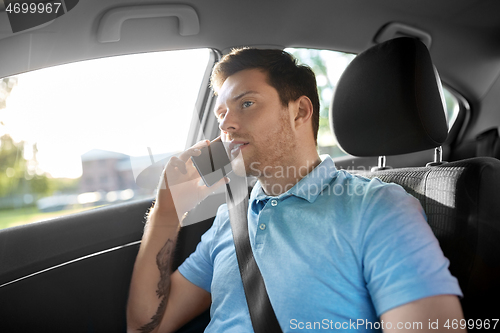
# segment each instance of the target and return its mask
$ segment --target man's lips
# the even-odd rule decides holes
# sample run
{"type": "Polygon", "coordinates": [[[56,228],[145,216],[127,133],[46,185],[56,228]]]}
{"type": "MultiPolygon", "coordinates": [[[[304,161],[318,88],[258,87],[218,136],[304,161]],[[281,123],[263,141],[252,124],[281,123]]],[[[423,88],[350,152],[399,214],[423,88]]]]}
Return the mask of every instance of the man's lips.
{"type": "Polygon", "coordinates": [[[232,155],[238,152],[238,150],[249,144],[249,142],[243,141],[238,141],[234,140],[230,142],[228,149],[230,154],[232,155]]]}

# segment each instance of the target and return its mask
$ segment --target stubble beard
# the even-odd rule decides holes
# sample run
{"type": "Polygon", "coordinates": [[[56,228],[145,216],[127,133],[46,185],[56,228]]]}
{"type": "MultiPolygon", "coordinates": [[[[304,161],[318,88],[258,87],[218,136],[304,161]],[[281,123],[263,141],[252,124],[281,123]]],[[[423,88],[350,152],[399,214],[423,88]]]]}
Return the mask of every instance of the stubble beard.
{"type": "Polygon", "coordinates": [[[272,178],[275,171],[278,167],[289,165],[297,146],[295,140],[289,120],[287,118],[288,114],[285,108],[280,114],[279,125],[274,132],[268,134],[266,139],[260,143],[260,147],[252,146],[253,154],[244,158],[241,151],[232,163],[233,171],[240,176],[251,176],[268,178],[272,178]]]}

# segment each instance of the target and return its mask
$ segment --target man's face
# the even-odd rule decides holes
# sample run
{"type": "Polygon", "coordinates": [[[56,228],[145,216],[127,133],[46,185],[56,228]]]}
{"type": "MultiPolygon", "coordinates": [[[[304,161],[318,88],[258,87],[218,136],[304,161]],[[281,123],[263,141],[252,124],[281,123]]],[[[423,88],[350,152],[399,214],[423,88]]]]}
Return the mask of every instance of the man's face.
{"type": "Polygon", "coordinates": [[[242,70],[227,78],[219,91],[215,112],[220,124],[222,142],[226,142],[234,171],[239,175],[253,175],[259,177],[268,175],[274,167],[288,164],[293,155],[295,139],[293,133],[289,109],[283,106],[276,89],[267,83],[267,74],[257,69],[242,70]]]}

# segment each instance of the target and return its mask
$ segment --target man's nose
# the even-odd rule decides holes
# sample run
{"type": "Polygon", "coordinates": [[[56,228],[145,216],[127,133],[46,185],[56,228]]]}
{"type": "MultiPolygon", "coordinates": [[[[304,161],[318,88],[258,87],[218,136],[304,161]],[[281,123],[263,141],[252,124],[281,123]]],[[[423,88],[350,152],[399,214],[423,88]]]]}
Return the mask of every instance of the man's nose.
{"type": "Polygon", "coordinates": [[[239,125],[237,117],[233,111],[227,110],[225,114],[223,119],[220,121],[219,126],[220,130],[226,133],[234,131],[238,129],[239,125]]]}

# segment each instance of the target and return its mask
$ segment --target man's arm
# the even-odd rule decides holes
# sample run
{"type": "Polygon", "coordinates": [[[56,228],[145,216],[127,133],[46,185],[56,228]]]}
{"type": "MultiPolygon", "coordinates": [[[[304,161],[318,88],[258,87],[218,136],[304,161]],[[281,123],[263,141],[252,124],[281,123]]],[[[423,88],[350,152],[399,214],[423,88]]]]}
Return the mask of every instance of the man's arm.
{"type": "Polygon", "coordinates": [[[453,295],[438,295],[424,298],[408,303],[390,310],[381,315],[381,321],[384,333],[393,332],[423,332],[427,331],[438,332],[447,332],[451,331],[458,332],[467,332],[466,329],[460,329],[460,324],[456,330],[453,330],[452,322],[460,323],[460,320],[464,318],[461,306],[457,296],[453,295]],[[444,326],[448,321],[449,329],[444,326]],[[387,328],[388,326],[393,328],[387,328]]]}
{"type": "Polygon", "coordinates": [[[148,222],[134,268],[130,289],[127,311],[128,332],[158,332],[161,324],[161,332],[174,331],[209,307],[211,301],[210,294],[206,291],[196,286],[187,280],[176,270],[171,276],[171,267],[172,257],[178,230],[177,216],[175,212],[169,216],[156,216],[153,210],[148,222]]]}
{"type": "Polygon", "coordinates": [[[127,326],[128,332],[169,332],[174,331],[207,309],[211,302],[210,293],[188,281],[177,271],[171,273],[172,257],[180,224],[183,214],[194,207],[218,186],[224,185],[224,179],[209,189],[205,186],[200,184],[200,178],[189,157],[199,155],[202,147],[208,145],[207,140],[198,143],[177,157],[171,158],[163,172],[154,207],[150,212],[140,248],[135,263],[129,293],[127,308],[127,326]]]}

